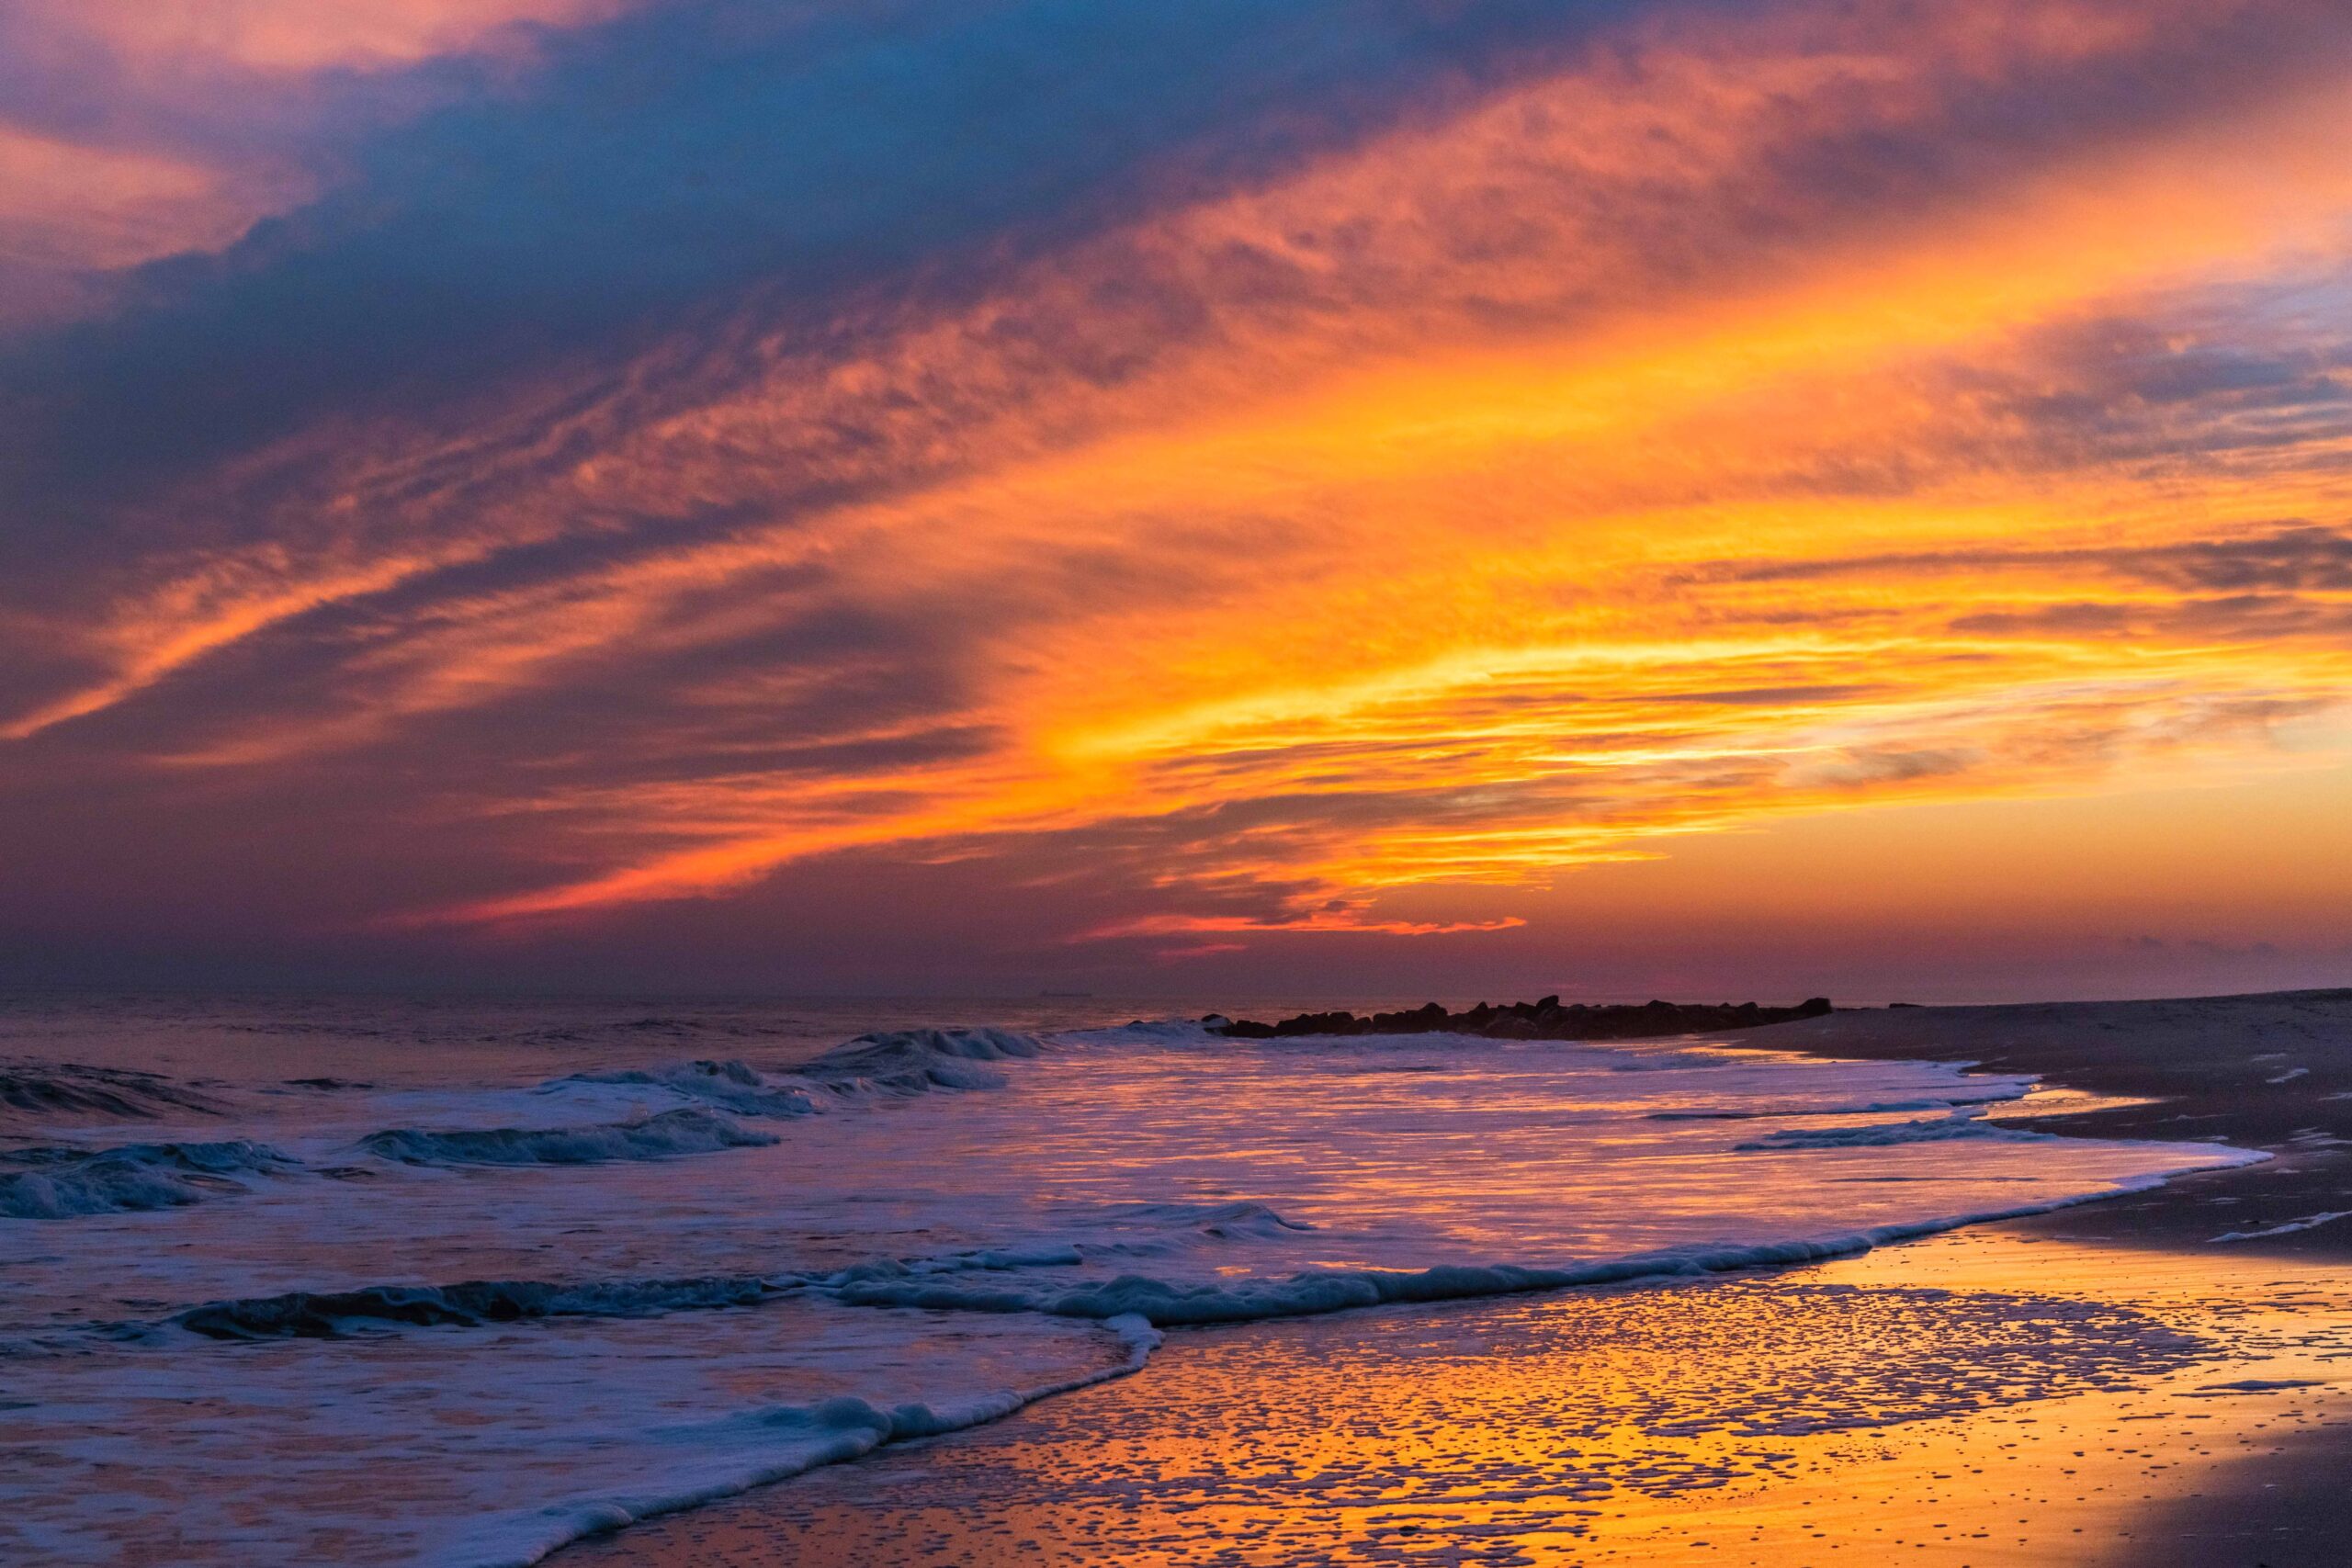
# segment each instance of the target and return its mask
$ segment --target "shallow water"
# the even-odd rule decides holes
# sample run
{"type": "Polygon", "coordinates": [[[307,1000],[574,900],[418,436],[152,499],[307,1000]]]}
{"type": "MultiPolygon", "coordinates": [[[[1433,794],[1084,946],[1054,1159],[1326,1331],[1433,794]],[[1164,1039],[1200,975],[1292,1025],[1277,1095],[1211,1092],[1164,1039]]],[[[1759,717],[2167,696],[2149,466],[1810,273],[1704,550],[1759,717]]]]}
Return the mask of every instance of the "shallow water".
{"type": "Polygon", "coordinates": [[[884,1455],[580,1549],[579,1568],[746,1568],[780,1562],[856,1562],[875,1568],[1133,1563],[1150,1568],[1398,1563],[1720,1564],[1797,1568],[1886,1558],[1939,1568],[2133,1568],[2161,1540],[2172,1563],[2317,1568],[2344,1560],[2325,1513],[2294,1538],[2199,1519],[2194,1540],[2172,1510],[2195,1494],[2264,1485],[2257,1461],[2352,1417],[2341,1383],[2352,1360],[2352,1281],[2341,1269],[2055,1244],[1994,1226],[1788,1273],[1366,1313],[1177,1333],[1143,1376],[1039,1404],[1000,1425],[884,1455]]]}
{"type": "MultiPolygon", "coordinates": [[[[343,1002],[26,1008],[8,1014],[0,1057],[154,1073],[137,1114],[19,1109],[0,1123],[0,1546],[48,1562],[526,1562],[570,1539],[899,1441],[979,1422],[1143,1365],[1162,1330],[1629,1279],[1668,1279],[1845,1253],[1982,1217],[2076,1201],[2246,1156],[2209,1145],[2066,1141],[1984,1122],[1985,1106],[2028,1098],[2031,1082],[1930,1064],[1822,1063],[1690,1042],[1608,1046],[1432,1036],[1231,1043],[1182,1022],[1102,1028],[1103,1003],[997,1012],[1002,1026],[911,1031],[909,1009],[546,1007],[343,1002]],[[893,1027],[828,1052],[857,1022],[893,1027]]],[[[1872,1300],[1746,1286],[1716,1289],[1666,1359],[1716,1364],[1702,1448],[1657,1473],[1758,1475],[1790,1422],[1815,1431],[1894,1403],[1932,1414],[2159,1372],[2198,1350],[2163,1326],[2057,1303],[1872,1300]],[[1776,1371],[1758,1347],[1830,1333],[1887,1347],[1951,1345],[1949,1374],[1901,1382],[1874,1354],[1848,1380],[1776,1371]]],[[[1407,1411],[1423,1358],[1488,1366],[1506,1394],[1509,1362],[1435,1327],[1430,1344],[1369,1334],[1359,1381],[1407,1411]]],[[[1555,1296],[1554,1338],[1648,1333],[1655,1292],[1555,1296]]],[[[1250,1427],[1246,1375],[1202,1418],[1250,1427]]],[[[1619,1411],[1649,1373],[1587,1391],[1592,1411],[1619,1411]]],[[[1246,1479],[1238,1435],[1215,1462],[1246,1479]]],[[[1337,1321],[1454,1324],[1414,1314],[1337,1321]]]]}

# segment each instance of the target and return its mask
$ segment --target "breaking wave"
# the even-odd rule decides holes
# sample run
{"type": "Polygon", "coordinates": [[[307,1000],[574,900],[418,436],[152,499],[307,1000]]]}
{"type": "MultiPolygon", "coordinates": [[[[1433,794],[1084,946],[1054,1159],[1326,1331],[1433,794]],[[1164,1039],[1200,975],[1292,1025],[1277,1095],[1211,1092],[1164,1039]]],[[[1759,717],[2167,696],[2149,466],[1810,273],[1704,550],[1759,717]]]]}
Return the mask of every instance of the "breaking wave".
{"type": "Polygon", "coordinates": [[[2021,1082],[2016,1087],[1984,1094],[1930,1098],[1815,1108],[1792,1106],[1744,1109],[1698,1109],[1660,1111],[1645,1113],[1645,1120],[1662,1122],[1694,1122],[1770,1120],[1932,1111],[2008,1103],[2024,1098],[2031,1086],[2021,1082]]]}
{"type": "MultiPolygon", "coordinates": [[[[373,1285],[336,1291],[302,1291],[207,1303],[153,1323],[102,1325],[107,1337],[136,1339],[173,1326],[213,1339],[329,1338],[405,1326],[469,1326],[559,1317],[632,1318],[754,1304],[791,1293],[819,1294],[854,1304],[888,1304],[878,1294],[960,1276],[1070,1269],[1136,1256],[1167,1256],[1217,1244],[1271,1238],[1312,1229],[1260,1203],[1115,1205],[1095,1217],[1124,1238],[1138,1224],[1159,1234],[1138,1239],[1031,1241],[910,1258],[881,1259],[837,1269],[787,1270],[768,1274],[581,1282],[471,1280],[442,1285],[373,1285]]],[[[1102,1318],[1118,1314],[1085,1310],[1057,1315],[1102,1318]]]]}
{"type": "MultiPolygon", "coordinates": [[[[646,1069],[573,1075],[543,1087],[553,1090],[572,1083],[662,1089],[692,1103],[625,1122],[553,1127],[390,1128],[362,1136],[358,1146],[379,1158],[412,1166],[549,1167],[657,1160],[775,1144],[776,1134],[742,1125],[733,1118],[790,1119],[855,1101],[1001,1087],[1005,1078],[989,1064],[1040,1056],[1045,1048],[1035,1036],[991,1028],[914,1030],[863,1035],[791,1072],[766,1074],[741,1061],[705,1060],[646,1069]]],[[[252,1141],[133,1145],[102,1149],[47,1145],[0,1152],[0,1218],[47,1219],[181,1207],[243,1188],[242,1177],[291,1174],[305,1168],[299,1160],[252,1141]]],[[[19,1109],[149,1118],[168,1108],[212,1110],[211,1102],[160,1076],[69,1066],[0,1068],[0,1104],[19,1109]]],[[[341,1079],[290,1080],[302,1088],[360,1089],[341,1079]]]]}
{"type": "MultiPolygon", "coordinates": [[[[1445,1263],[1420,1269],[1314,1269],[1285,1274],[1238,1274],[1203,1283],[1136,1273],[1069,1274],[1146,1248],[1069,1241],[964,1251],[930,1258],[878,1260],[831,1271],[584,1282],[475,1280],[442,1285],[382,1285],[212,1302],[152,1323],[107,1325],[108,1337],[140,1339],[172,1327],[212,1340],[328,1338],[413,1327],[467,1327],[550,1318],[626,1318],[752,1306],[786,1295],[814,1294],[851,1306],[1047,1315],[1162,1328],[1299,1317],[1386,1304],[1421,1303],[1793,1266],[1843,1257],[1966,1225],[2039,1213],[2114,1195],[2113,1190],[2060,1200],[1839,1233],[1688,1246],[1560,1263],[1445,1263]]],[[[1310,1229],[1259,1203],[1134,1206],[1126,1217],[1164,1219],[1171,1232],[1201,1242],[1242,1241],[1310,1229]]],[[[2262,1156],[2231,1153],[2212,1161],[2222,1166],[2262,1156]]],[[[2160,1185],[2150,1177],[2120,1190],[2160,1185]]]]}
{"type": "Polygon", "coordinates": [[[373,1134],[361,1140],[362,1147],[381,1157],[413,1165],[584,1165],[629,1160],[652,1160],[744,1147],[771,1145],[779,1141],[775,1134],[750,1129],[712,1111],[681,1108],[628,1123],[536,1129],[511,1128],[448,1131],[394,1129],[373,1134]]]}
{"type": "Polygon", "coordinates": [[[814,1113],[821,1108],[810,1086],[785,1074],[773,1078],[739,1060],[701,1060],[645,1069],[630,1069],[577,1074],[547,1087],[575,1083],[659,1088],[741,1115],[773,1118],[788,1118],[814,1113]]]}
{"type": "Polygon", "coordinates": [[[677,1457],[653,1470],[626,1495],[578,1497],[489,1519],[467,1533],[464,1561],[477,1568],[527,1568],[575,1540],[613,1531],[649,1517],[701,1506],[829,1465],[858,1459],[891,1442],[939,1436],[999,1420],[1043,1399],[1132,1374],[1143,1368],[1160,1342],[1159,1333],[1140,1319],[1114,1316],[1103,1324],[1125,1346],[1119,1361],[1024,1387],[995,1390],[956,1399],[902,1403],[887,1409],[848,1394],[806,1405],[776,1405],[661,1431],[661,1451],[677,1457]]]}
{"type": "Polygon", "coordinates": [[[865,1034],[811,1062],[800,1071],[806,1077],[840,1094],[909,1096],[939,1089],[964,1090],[1002,1088],[1005,1078],[984,1064],[1036,1057],[1044,1054],[1044,1044],[1032,1034],[987,1028],[926,1029],[865,1034]]]}
{"type": "MultiPolygon", "coordinates": [[[[902,1267],[876,1264],[827,1280],[836,1298],[849,1304],[1003,1313],[1026,1312],[1101,1320],[1134,1317],[1160,1327],[1239,1323],[1313,1315],[1386,1304],[1422,1303],[1800,1265],[1865,1253],[1884,1246],[1980,1224],[2047,1213],[2160,1185],[2165,1178],[2152,1177],[2100,1191],[1995,1210],[1804,1237],[1688,1246],[1561,1264],[1443,1264],[1423,1269],[1317,1269],[1281,1277],[1235,1278],[1204,1284],[1175,1282],[1136,1273],[1076,1283],[1048,1280],[981,1281],[924,1275],[902,1267]]],[[[2217,1166],[2252,1163],[2267,1156],[2234,1150],[2212,1162],[2217,1166]]]]}
{"type": "Polygon", "coordinates": [[[97,1150],[66,1147],[38,1147],[0,1153],[0,1214],[19,1219],[51,1219],[179,1207],[243,1189],[241,1177],[283,1173],[298,1168],[295,1161],[262,1145],[242,1141],[136,1145],[97,1150]]]}
{"type": "Polygon", "coordinates": [[[573,1284],[530,1281],[468,1281],[440,1286],[373,1286],[336,1292],[293,1292],[273,1296],[215,1302],[184,1311],[166,1320],[167,1325],[213,1339],[329,1338],[399,1326],[469,1326],[554,1317],[641,1317],[673,1312],[749,1305],[780,1292],[778,1284],[757,1278],[739,1277],[573,1284]]]}
{"type": "Polygon", "coordinates": [[[20,1064],[0,1066],[0,1107],[35,1114],[97,1115],[123,1119],[153,1119],[175,1111],[217,1111],[218,1106],[209,1098],[155,1073],[71,1064],[20,1064]]]}
{"type": "Polygon", "coordinates": [[[1789,1129],[1770,1134],[1757,1140],[1734,1145],[1738,1152],[1766,1152],[1891,1146],[1968,1139],[2007,1142],[2046,1142],[2054,1135],[1997,1125],[1981,1120],[1977,1112],[1962,1110],[1946,1117],[1896,1123],[1850,1127],[1789,1129]]]}
{"type": "Polygon", "coordinates": [[[766,1118],[789,1118],[816,1113],[842,1100],[916,1096],[939,1089],[975,1090],[1002,1088],[1006,1079],[987,1064],[1041,1056],[1046,1048],[1035,1035],[989,1028],[927,1028],[861,1035],[791,1071],[768,1073],[740,1060],[700,1060],[650,1068],[576,1074],[547,1087],[573,1083],[654,1087],[739,1114],[766,1118]]]}

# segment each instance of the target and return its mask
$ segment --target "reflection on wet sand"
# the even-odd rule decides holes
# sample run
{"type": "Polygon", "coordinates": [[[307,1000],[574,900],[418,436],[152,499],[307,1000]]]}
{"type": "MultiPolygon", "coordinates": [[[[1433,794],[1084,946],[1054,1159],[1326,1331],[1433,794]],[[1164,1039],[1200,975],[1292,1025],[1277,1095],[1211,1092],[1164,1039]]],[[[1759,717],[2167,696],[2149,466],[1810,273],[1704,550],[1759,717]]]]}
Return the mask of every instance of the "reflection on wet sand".
{"type": "Polygon", "coordinates": [[[1718,1563],[1791,1568],[1892,1552],[1906,1562],[1975,1568],[2129,1568],[2145,1560],[2319,1568],[2335,1543],[2246,1533],[2217,1499],[2248,1486],[2245,1466],[2352,1416],[2335,1383],[2352,1355],[2352,1274],[2338,1267],[2080,1246],[1993,1226],[1808,1269],[1704,1283],[1356,1314],[1324,1320],[1175,1335],[1144,1374],[1039,1406],[1003,1426],[896,1451],[580,1550],[582,1568],[773,1563],[1718,1563]],[[2192,1528],[2211,1549],[2182,1559],[2178,1533],[2192,1528]]]}

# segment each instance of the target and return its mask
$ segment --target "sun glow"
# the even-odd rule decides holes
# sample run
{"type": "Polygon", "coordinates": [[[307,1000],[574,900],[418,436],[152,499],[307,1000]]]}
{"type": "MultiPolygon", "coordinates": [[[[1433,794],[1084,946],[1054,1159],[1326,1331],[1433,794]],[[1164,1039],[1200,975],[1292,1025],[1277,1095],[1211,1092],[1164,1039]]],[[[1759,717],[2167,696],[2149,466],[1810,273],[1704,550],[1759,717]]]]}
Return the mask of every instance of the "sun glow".
{"type": "Polygon", "coordinates": [[[492,886],[371,910],[395,928],[491,924],[740,891],[811,857],[886,850],[910,863],[1083,853],[1135,906],[1080,934],[1443,930],[1514,920],[1394,919],[1378,906],[1402,886],[1537,886],[1569,868],[1665,853],[1691,836],[1872,802],[1965,802],[2260,776],[2329,761],[2278,744],[2352,692],[2339,306],[2352,296],[2352,120],[2339,58],[2266,59],[2165,107],[2086,107],[2081,126],[1988,128],[1971,118],[1999,96],[2189,68],[2199,30],[2260,26],[2275,8],[2085,4],[1933,6],[1902,22],[1800,4],[1628,23],[1597,45],[1247,178],[1153,193],[1112,220],[967,263],[969,280],[844,289],[803,310],[764,294],[731,303],[707,342],[659,339],[614,366],[551,363],[425,408],[322,420],[178,480],[152,509],[240,527],[94,574],[69,604],[14,616],[45,657],[0,725],[23,748],[120,730],[138,762],[194,782],[441,757],[440,820],[496,828],[509,861],[492,886]],[[567,728],[509,745],[501,715],[572,714],[567,728]]]}

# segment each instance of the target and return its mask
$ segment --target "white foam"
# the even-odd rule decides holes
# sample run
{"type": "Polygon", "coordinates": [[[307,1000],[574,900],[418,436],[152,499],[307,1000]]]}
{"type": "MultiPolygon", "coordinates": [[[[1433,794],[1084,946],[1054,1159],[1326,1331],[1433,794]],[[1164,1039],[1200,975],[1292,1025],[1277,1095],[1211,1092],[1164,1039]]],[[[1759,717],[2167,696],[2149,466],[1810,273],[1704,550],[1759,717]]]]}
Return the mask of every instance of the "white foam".
{"type": "Polygon", "coordinates": [[[176,1208],[243,1188],[240,1178],[277,1173],[291,1168],[292,1161],[278,1152],[248,1141],[145,1144],[95,1148],[36,1147],[0,1153],[0,1216],[19,1219],[52,1219],[176,1208]]]}
{"type": "Polygon", "coordinates": [[[775,1081],[739,1060],[701,1060],[650,1068],[609,1070],[574,1075],[544,1087],[556,1093],[573,1084],[600,1084],[659,1089],[693,1101],[714,1104],[739,1114],[769,1117],[790,1117],[813,1113],[823,1107],[807,1085],[788,1079],[775,1081]]]}
{"type": "Polygon", "coordinates": [[[1942,1118],[1892,1123],[1785,1129],[1735,1146],[1741,1152],[1774,1152],[1853,1148],[1883,1148],[1966,1140],[2016,1143],[2047,1141],[2055,1135],[2020,1129],[2002,1127],[1981,1120],[1978,1111],[1962,1108],[1942,1118]]]}
{"type": "MultiPolygon", "coordinates": [[[[1225,1283],[1181,1283],[1139,1274],[1123,1274],[1102,1284],[1063,1289],[867,1275],[836,1282],[833,1293],[852,1304],[996,1312],[1018,1310],[1083,1318],[1132,1317],[1162,1327],[1261,1321],[1408,1303],[1431,1303],[1651,1280],[1682,1278],[1823,1261],[1974,1224],[2030,1216],[2160,1185],[2166,1178],[2153,1176],[2106,1190],[1848,1231],[1754,1242],[1690,1246],[1566,1264],[1446,1264],[1418,1270],[1324,1269],[1225,1283]]],[[[2266,1159],[2258,1151],[2229,1151],[2195,1168],[2225,1168],[2266,1159]]],[[[2348,1215],[2335,1214],[2256,1235],[2283,1234],[2348,1215]]]]}
{"type": "Polygon", "coordinates": [[[1027,1315],[966,1319],[848,1308],[799,1296],[739,1311],[605,1320],[571,1319],[166,1350],[143,1343],[86,1347],[71,1355],[8,1361],[11,1397],[26,1400],[0,1424],[0,1450],[44,1455],[38,1489],[22,1469],[0,1469],[13,1507],[0,1525],[0,1556],[18,1528],[42,1532],[41,1562],[331,1562],[451,1568],[532,1562],[579,1537],[850,1458],[887,1442],[991,1420],[1039,1397],[1136,1370],[1158,1339],[1147,1325],[1084,1324],[1027,1315]]]}
{"type": "Polygon", "coordinates": [[[2352,1211],[2323,1213],[2254,1230],[2227,1232],[2211,1238],[2214,1243],[2230,1243],[2267,1238],[2304,1232],[2352,1217],[2352,1211]]]}
{"type": "Polygon", "coordinates": [[[371,1134],[362,1142],[367,1151],[383,1158],[416,1165],[588,1165],[611,1161],[662,1159],[775,1144],[776,1134],[748,1129],[723,1116],[696,1109],[678,1109],[628,1122],[573,1127],[439,1131],[398,1128],[371,1134]]]}
{"type": "Polygon", "coordinates": [[[812,1405],[778,1405],[640,1434],[653,1457],[629,1486],[575,1495],[539,1507],[499,1515],[468,1525],[459,1539],[429,1553],[419,1568],[528,1568],[571,1542],[655,1517],[723,1499],[824,1466],[862,1457],[890,1442],[944,1435],[1002,1418],[1038,1400],[1139,1371],[1161,1340],[1158,1331],[1138,1316],[1114,1316],[1103,1323],[1126,1347],[1121,1361],[1023,1388],[994,1390],[932,1402],[910,1401],[884,1408],[855,1395],[841,1395],[812,1405]]]}
{"type": "Polygon", "coordinates": [[[846,1101],[921,1095],[936,1090],[993,1089],[1005,1086],[1005,1077],[985,1065],[1031,1059],[1044,1053],[1044,1044],[1033,1034],[987,1028],[930,1028],[865,1034],[786,1072],[764,1072],[739,1060],[702,1060],[646,1069],[608,1070],[574,1075],[542,1087],[554,1093],[578,1084],[635,1086],[658,1089],[746,1115],[789,1118],[819,1112],[846,1101]]]}

